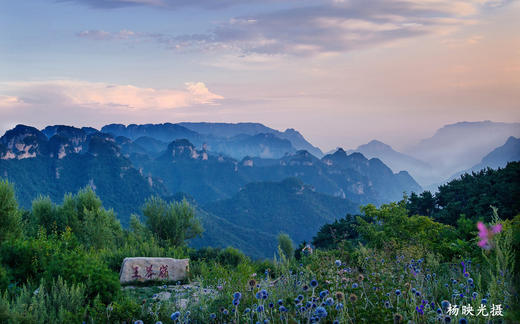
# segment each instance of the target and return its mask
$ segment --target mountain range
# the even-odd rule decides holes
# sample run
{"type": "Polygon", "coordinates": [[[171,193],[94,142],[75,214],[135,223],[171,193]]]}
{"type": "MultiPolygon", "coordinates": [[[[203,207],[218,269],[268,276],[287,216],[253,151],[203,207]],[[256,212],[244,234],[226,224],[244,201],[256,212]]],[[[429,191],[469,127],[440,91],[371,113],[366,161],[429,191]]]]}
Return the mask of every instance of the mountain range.
{"type": "Polygon", "coordinates": [[[49,196],[54,202],[60,202],[66,193],[73,193],[86,186],[93,188],[108,208],[113,208],[123,225],[127,227],[131,214],[138,214],[146,198],[155,195],[170,200],[186,196],[196,210],[198,216],[206,230],[203,236],[192,241],[193,246],[234,246],[255,257],[270,257],[276,249],[276,235],[281,231],[286,232],[298,243],[304,240],[308,241],[321,225],[350,213],[356,213],[360,205],[371,203],[378,205],[401,199],[403,194],[423,191],[416,178],[422,185],[445,179],[440,176],[446,170],[468,164],[459,153],[452,156],[452,162],[438,165],[442,154],[448,155],[463,143],[471,141],[468,156],[480,156],[479,160],[461,171],[476,171],[482,168],[504,166],[507,162],[519,159],[519,138],[511,136],[484,154],[480,154],[505,135],[517,132],[517,124],[509,124],[484,122],[480,126],[470,123],[460,123],[443,127],[430,139],[422,141],[423,145],[431,146],[435,153],[427,153],[427,149],[419,146],[415,152],[398,152],[388,145],[375,140],[348,152],[340,148],[324,155],[318,148],[313,146],[298,132],[292,129],[281,132],[256,123],[225,124],[221,123],[197,123],[129,125],[111,124],[98,129],[88,127],[78,128],[61,125],[48,126],[41,130],[29,126],[19,125],[5,133],[0,139],[0,176],[14,183],[20,204],[28,209],[33,199],[41,195],[49,196]],[[456,129],[464,129],[460,134],[471,134],[477,129],[497,130],[485,141],[479,142],[469,138],[453,138],[454,145],[446,145],[446,151],[442,153],[442,144],[448,134],[457,134],[456,129]],[[417,156],[431,156],[432,160],[422,160],[417,156]]]}
{"type": "MultiPolygon", "coordinates": [[[[235,134],[226,126],[227,137],[202,134],[175,124],[155,125],[108,125],[100,131],[93,128],[78,128],[60,125],[49,126],[41,130],[20,124],[0,138],[0,176],[14,183],[21,206],[29,208],[33,199],[43,194],[59,204],[67,193],[75,192],[86,185],[94,189],[107,207],[114,209],[123,225],[127,227],[131,213],[139,214],[145,199],[154,194],[167,199],[176,195],[188,195],[206,229],[203,238],[192,241],[194,245],[235,246],[256,257],[272,256],[275,250],[276,236],[280,231],[288,232],[296,241],[309,240],[322,224],[356,211],[359,205],[369,203],[379,204],[402,198],[403,192],[420,191],[420,187],[407,172],[394,173],[379,159],[368,159],[359,153],[347,154],[343,149],[319,158],[305,150],[297,150],[289,138],[298,132],[292,130],[286,131],[287,138],[279,138],[276,133],[235,134]],[[278,152],[265,159],[263,152],[278,152]],[[198,142],[198,147],[184,136],[198,142]],[[235,160],[234,155],[246,155],[235,160]]],[[[296,141],[304,137],[296,136],[296,141]]]]}
{"type": "Polygon", "coordinates": [[[467,171],[475,171],[488,167],[494,168],[502,166],[511,161],[518,161],[519,149],[510,143],[507,147],[491,155],[491,152],[504,144],[511,137],[520,137],[520,123],[499,123],[488,121],[481,122],[463,122],[447,125],[438,130],[431,138],[425,139],[407,149],[403,152],[398,152],[388,145],[379,141],[374,140],[348,152],[360,152],[369,158],[379,158],[395,172],[406,169],[414,179],[424,188],[435,191],[438,185],[450,179],[467,171]],[[483,158],[490,153],[491,157],[483,158]]]}

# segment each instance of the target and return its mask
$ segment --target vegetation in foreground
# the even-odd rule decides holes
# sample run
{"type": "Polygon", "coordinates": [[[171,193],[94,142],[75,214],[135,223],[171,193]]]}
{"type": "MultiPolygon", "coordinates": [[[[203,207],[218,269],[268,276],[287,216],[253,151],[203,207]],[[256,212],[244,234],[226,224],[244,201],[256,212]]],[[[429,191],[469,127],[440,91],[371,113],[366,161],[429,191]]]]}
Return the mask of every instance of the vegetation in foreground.
{"type": "MultiPolygon", "coordinates": [[[[410,199],[377,207],[371,205],[363,206],[360,215],[347,217],[322,227],[313,240],[314,249],[304,243],[294,250],[290,236],[278,235],[279,253],[270,261],[251,260],[236,249],[189,249],[185,243],[202,231],[190,206],[185,202],[167,203],[157,198],[149,199],[143,209],[143,218],[133,215],[129,229],[123,229],[112,211],[103,209],[101,202],[92,190],[86,188],[74,195],[67,195],[61,205],[53,204],[48,198],[42,197],[34,201],[30,211],[19,210],[12,185],[6,182],[0,182],[0,287],[3,291],[0,301],[0,323],[221,323],[226,322],[259,323],[351,323],[358,322],[421,323],[444,322],[461,323],[516,322],[520,320],[518,296],[518,251],[520,240],[520,214],[501,221],[496,210],[482,208],[480,215],[461,216],[444,223],[439,219],[410,213],[410,199]],[[183,308],[175,294],[168,298],[159,298],[162,292],[173,291],[171,285],[122,290],[117,276],[122,259],[131,256],[160,256],[191,259],[191,281],[213,293],[190,298],[183,308]]],[[[454,205],[458,196],[453,194],[449,199],[454,205]]]]}

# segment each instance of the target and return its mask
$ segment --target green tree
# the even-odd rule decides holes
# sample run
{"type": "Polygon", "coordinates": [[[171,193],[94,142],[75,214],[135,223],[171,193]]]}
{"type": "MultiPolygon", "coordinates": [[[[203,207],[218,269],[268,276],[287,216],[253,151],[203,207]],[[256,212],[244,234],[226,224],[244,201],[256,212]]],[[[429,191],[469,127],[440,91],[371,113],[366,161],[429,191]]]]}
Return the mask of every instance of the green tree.
{"type": "Polygon", "coordinates": [[[279,251],[280,251],[284,254],[287,259],[292,259],[294,256],[294,248],[293,243],[289,235],[285,233],[280,233],[277,238],[278,239],[278,243],[279,251]]]}
{"type": "Polygon", "coordinates": [[[379,209],[370,204],[360,208],[366,217],[357,217],[359,234],[368,245],[377,248],[393,248],[397,250],[412,246],[417,248],[417,252],[424,252],[426,251],[441,254],[446,257],[451,257],[454,251],[451,251],[451,242],[453,242],[456,236],[456,231],[450,226],[436,222],[429,217],[416,215],[412,216],[408,216],[405,199],[397,203],[384,204],[379,209]]]}
{"type": "Polygon", "coordinates": [[[339,243],[343,241],[352,241],[358,239],[357,225],[356,216],[350,215],[352,214],[347,214],[345,217],[335,221],[331,224],[326,224],[321,227],[317,234],[313,237],[312,244],[314,247],[322,249],[336,249],[339,243]]]}
{"type": "Polygon", "coordinates": [[[167,203],[162,199],[158,197],[151,197],[146,202],[143,208],[143,214],[146,220],[146,225],[157,238],[164,243],[175,246],[181,246],[185,244],[185,241],[193,238],[201,234],[203,230],[201,225],[195,217],[195,210],[189,205],[187,201],[167,203]]]}
{"type": "Polygon", "coordinates": [[[112,247],[118,239],[122,238],[123,232],[122,228],[113,211],[104,209],[101,201],[90,187],[86,187],[74,195],[70,194],[65,195],[64,200],[62,205],[55,205],[49,197],[40,197],[33,202],[31,213],[30,222],[36,229],[43,228],[49,234],[53,232],[64,233],[69,227],[71,231],[85,247],[99,249],[107,247],[112,247]]]}
{"type": "Polygon", "coordinates": [[[13,186],[6,180],[0,180],[0,243],[4,241],[10,237],[14,237],[18,236],[21,232],[21,216],[15,196],[15,192],[13,186]]]}

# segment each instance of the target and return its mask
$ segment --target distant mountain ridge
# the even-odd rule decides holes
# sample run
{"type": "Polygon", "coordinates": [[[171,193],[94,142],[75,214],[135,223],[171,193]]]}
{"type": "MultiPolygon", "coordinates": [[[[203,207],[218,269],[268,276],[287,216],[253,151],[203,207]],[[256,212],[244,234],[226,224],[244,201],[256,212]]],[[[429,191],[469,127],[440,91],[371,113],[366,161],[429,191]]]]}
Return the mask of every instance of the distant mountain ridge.
{"type": "Polygon", "coordinates": [[[487,168],[497,169],[499,168],[503,168],[510,162],[520,161],[520,138],[516,138],[511,135],[503,145],[495,149],[482,158],[480,162],[469,169],[459,172],[450,177],[450,181],[456,178],[465,173],[479,172],[480,171],[487,168]]]}
{"type": "Polygon", "coordinates": [[[420,185],[427,185],[429,176],[433,171],[432,166],[425,162],[395,150],[389,145],[377,140],[373,140],[368,143],[360,146],[353,150],[349,150],[350,153],[359,152],[368,158],[379,158],[395,172],[406,170],[420,185]]]}
{"type": "Polygon", "coordinates": [[[247,135],[272,134],[282,139],[286,139],[290,141],[296,150],[305,150],[318,157],[322,157],[323,153],[319,148],[314,146],[307,141],[299,132],[292,128],[287,129],[283,132],[270,128],[259,123],[207,123],[203,122],[199,123],[188,122],[178,123],[180,125],[204,135],[211,135],[223,137],[231,137],[243,134],[247,135]]]}
{"type": "Polygon", "coordinates": [[[436,179],[447,179],[454,173],[458,171],[465,170],[480,162],[483,157],[494,149],[504,144],[510,136],[520,137],[520,123],[506,123],[486,121],[479,122],[463,122],[447,125],[441,128],[431,137],[423,140],[416,145],[407,149],[405,153],[423,161],[426,161],[435,168],[436,179]]]}
{"type": "MultiPolygon", "coordinates": [[[[502,123],[487,121],[481,122],[463,122],[447,125],[441,128],[430,138],[422,140],[417,144],[409,148],[404,152],[398,152],[388,145],[379,141],[374,140],[348,152],[359,152],[368,157],[378,157],[395,172],[406,169],[420,185],[429,190],[435,191],[440,184],[449,179],[454,175],[471,169],[481,161],[485,155],[503,144],[511,136],[520,137],[520,123],[502,123]]],[[[513,157],[507,158],[503,157],[500,163],[483,162],[491,167],[505,166],[506,160],[514,161],[513,157]]]]}
{"type": "Polygon", "coordinates": [[[238,159],[248,156],[267,158],[278,158],[288,153],[292,153],[299,149],[305,149],[320,157],[323,155],[320,149],[311,145],[300,133],[293,129],[288,129],[283,132],[270,128],[258,123],[180,123],[176,124],[166,123],[162,124],[145,124],[141,125],[131,124],[127,126],[120,124],[112,124],[101,127],[101,131],[116,136],[123,136],[133,140],[143,137],[153,138],[160,141],[168,143],[176,139],[187,139],[197,147],[205,146],[208,151],[223,154],[238,159]]]}

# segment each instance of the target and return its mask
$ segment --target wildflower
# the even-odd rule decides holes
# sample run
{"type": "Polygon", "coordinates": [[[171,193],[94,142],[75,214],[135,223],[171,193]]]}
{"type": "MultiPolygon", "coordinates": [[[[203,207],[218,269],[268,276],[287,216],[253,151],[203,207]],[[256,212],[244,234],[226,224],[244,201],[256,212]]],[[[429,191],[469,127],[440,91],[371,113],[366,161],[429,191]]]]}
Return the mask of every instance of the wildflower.
{"type": "Polygon", "coordinates": [[[319,294],[320,298],[322,298],[322,299],[326,297],[327,296],[329,292],[328,290],[323,290],[325,291],[321,291],[319,294]]]}
{"type": "Polygon", "coordinates": [[[133,323],[135,324],[143,324],[145,323],[141,320],[138,320],[133,323]]]}
{"type": "Polygon", "coordinates": [[[328,314],[325,308],[320,306],[321,307],[317,307],[315,311],[315,315],[316,315],[320,318],[325,318],[327,315],[328,314]]]}
{"type": "Polygon", "coordinates": [[[459,320],[459,324],[467,324],[468,322],[466,318],[462,318],[459,320]]]}
{"type": "Polygon", "coordinates": [[[470,285],[474,283],[472,282],[474,282],[472,278],[468,278],[468,282],[470,285]]]}
{"type": "Polygon", "coordinates": [[[232,305],[233,303],[234,306],[238,306],[240,304],[240,300],[238,299],[233,299],[232,305]]]}
{"type": "Polygon", "coordinates": [[[352,293],[351,295],[350,293],[349,300],[353,303],[355,303],[356,302],[358,297],[357,296],[356,294],[352,293]]]}
{"type": "Polygon", "coordinates": [[[451,317],[449,316],[445,316],[444,321],[446,323],[450,323],[451,321],[451,317]]]}
{"type": "Polygon", "coordinates": [[[240,292],[235,292],[233,295],[234,299],[240,299],[242,295],[241,294],[240,292]]]}
{"type": "Polygon", "coordinates": [[[396,313],[395,315],[394,313],[394,323],[401,323],[403,320],[403,316],[400,314],[396,313]]]}
{"type": "Polygon", "coordinates": [[[336,266],[339,267],[343,264],[342,263],[340,260],[336,260],[335,263],[336,266]]]}
{"type": "Polygon", "coordinates": [[[264,309],[263,305],[259,305],[257,308],[257,312],[263,312],[264,310],[264,309]]]}
{"type": "Polygon", "coordinates": [[[172,313],[170,317],[173,321],[177,320],[180,316],[180,312],[179,311],[175,311],[177,312],[172,313]]]}
{"type": "Polygon", "coordinates": [[[270,302],[272,303],[269,303],[268,307],[270,308],[274,308],[274,303],[270,302]]]}
{"type": "Polygon", "coordinates": [[[223,286],[222,285],[218,285],[217,288],[218,290],[222,290],[223,288],[223,286]]]}
{"type": "Polygon", "coordinates": [[[502,229],[502,224],[497,224],[493,226],[489,229],[487,227],[484,223],[478,221],[477,226],[479,233],[480,241],[478,242],[478,246],[484,249],[490,249],[491,247],[489,240],[490,241],[494,235],[500,233],[502,229]]]}
{"type": "Polygon", "coordinates": [[[441,307],[444,309],[446,309],[451,305],[449,301],[445,300],[444,299],[441,303],[441,307]]]}
{"type": "Polygon", "coordinates": [[[344,307],[342,303],[337,303],[335,308],[337,309],[335,310],[340,310],[344,308],[342,307],[344,307]]]}
{"type": "Polygon", "coordinates": [[[225,315],[228,315],[229,313],[230,312],[226,309],[224,309],[222,313],[225,315]]]}
{"type": "Polygon", "coordinates": [[[301,301],[304,299],[304,296],[300,294],[300,295],[297,296],[297,298],[300,302],[301,301]]]}
{"type": "Polygon", "coordinates": [[[311,280],[310,285],[313,289],[314,288],[318,286],[318,283],[316,279],[312,279],[314,280],[311,280]]]}
{"type": "Polygon", "coordinates": [[[244,311],[245,314],[249,313],[251,310],[250,308],[246,308],[244,311]]]}
{"type": "Polygon", "coordinates": [[[280,306],[279,309],[279,311],[283,313],[286,312],[287,312],[287,308],[283,306],[280,306]]]}
{"type": "Polygon", "coordinates": [[[333,298],[330,297],[325,300],[325,304],[328,306],[332,306],[334,303],[334,302],[333,298]]]}
{"type": "Polygon", "coordinates": [[[361,274],[359,274],[358,277],[358,281],[363,281],[364,280],[364,276],[361,274]]]}
{"type": "Polygon", "coordinates": [[[353,283],[352,288],[354,289],[358,288],[358,284],[357,283],[353,283]]]}
{"type": "Polygon", "coordinates": [[[442,312],[441,308],[437,308],[437,311],[436,309],[437,314],[441,314],[442,312]]]}
{"type": "Polygon", "coordinates": [[[306,291],[310,288],[306,285],[305,285],[302,287],[303,291],[306,291]]]}
{"type": "Polygon", "coordinates": [[[250,279],[248,283],[251,288],[255,287],[257,283],[255,279],[250,279]]]}
{"type": "Polygon", "coordinates": [[[397,290],[396,288],[395,293],[398,297],[401,293],[402,292],[398,289],[397,290]]]}
{"type": "Polygon", "coordinates": [[[313,250],[310,245],[306,245],[302,250],[303,254],[307,256],[311,254],[312,254],[313,250]]]}
{"type": "Polygon", "coordinates": [[[339,321],[338,320],[334,320],[333,323],[334,324],[339,324],[339,321]]]}
{"type": "Polygon", "coordinates": [[[338,301],[342,301],[344,299],[344,295],[343,292],[342,292],[339,291],[335,293],[335,296],[338,301]]]}
{"type": "Polygon", "coordinates": [[[385,301],[385,308],[390,308],[390,302],[389,301],[385,301]]]}
{"type": "Polygon", "coordinates": [[[472,294],[472,298],[475,299],[477,299],[475,298],[479,295],[478,294],[477,292],[473,292],[472,294]]]}
{"type": "Polygon", "coordinates": [[[417,297],[421,296],[421,292],[417,291],[416,290],[416,295],[417,297]]]}
{"type": "Polygon", "coordinates": [[[154,324],[163,324],[163,322],[162,321],[158,321],[154,324]]]}
{"type": "Polygon", "coordinates": [[[481,300],[481,304],[487,304],[487,300],[488,299],[484,298],[481,300]]]}

